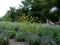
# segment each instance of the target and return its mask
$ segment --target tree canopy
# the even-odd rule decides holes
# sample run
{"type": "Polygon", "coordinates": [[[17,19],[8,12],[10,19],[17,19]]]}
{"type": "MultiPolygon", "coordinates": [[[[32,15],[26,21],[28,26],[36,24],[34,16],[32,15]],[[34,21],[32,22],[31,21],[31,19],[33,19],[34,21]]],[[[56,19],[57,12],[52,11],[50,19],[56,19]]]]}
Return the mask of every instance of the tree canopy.
{"type": "Polygon", "coordinates": [[[38,17],[38,21],[40,21],[45,22],[47,18],[53,21],[58,21],[58,20],[60,16],[59,13],[60,13],[59,9],[60,11],[60,0],[25,0],[21,2],[23,3],[22,4],[21,6],[20,4],[18,9],[16,9],[12,7],[10,7],[10,9],[7,13],[7,15],[9,11],[10,19],[11,17],[12,21],[15,21],[16,17],[26,15],[28,16],[29,15],[33,17],[38,17]],[[54,8],[52,7],[57,7],[58,11],[57,9],[54,13],[50,13],[51,8],[54,8]]]}

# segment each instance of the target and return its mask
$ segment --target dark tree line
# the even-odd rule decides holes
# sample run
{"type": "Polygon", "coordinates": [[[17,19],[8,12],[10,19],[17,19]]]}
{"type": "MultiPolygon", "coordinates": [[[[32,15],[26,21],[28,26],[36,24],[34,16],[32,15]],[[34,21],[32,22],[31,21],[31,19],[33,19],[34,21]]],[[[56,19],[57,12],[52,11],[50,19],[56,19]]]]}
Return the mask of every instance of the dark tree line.
{"type": "MultiPolygon", "coordinates": [[[[20,4],[18,9],[13,8],[15,7],[10,7],[10,10],[5,14],[9,15],[9,18],[11,18],[13,22],[16,20],[16,16],[17,17],[25,15],[29,15],[33,17],[38,17],[38,21],[40,21],[45,22],[47,18],[53,21],[54,22],[59,21],[60,13],[60,0],[24,0],[23,2],[22,0],[22,4],[21,6],[20,4]],[[54,13],[49,13],[52,7],[57,7],[58,11],[57,9],[54,13]]],[[[6,16],[5,15],[5,17],[6,17],[6,16]]]]}

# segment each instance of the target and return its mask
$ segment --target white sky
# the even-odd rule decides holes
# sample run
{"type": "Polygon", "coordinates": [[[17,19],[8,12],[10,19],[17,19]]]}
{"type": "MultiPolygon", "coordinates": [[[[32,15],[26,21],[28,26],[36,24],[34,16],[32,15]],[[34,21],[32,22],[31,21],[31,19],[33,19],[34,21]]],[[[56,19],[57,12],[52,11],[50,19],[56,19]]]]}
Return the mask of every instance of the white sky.
{"type": "Polygon", "coordinates": [[[16,9],[19,5],[19,3],[20,5],[22,0],[0,0],[0,17],[4,16],[4,15],[7,11],[8,9],[9,11],[9,7],[16,7],[16,9]]]}
{"type": "Polygon", "coordinates": [[[53,13],[59,9],[55,6],[56,7],[52,7],[50,11],[51,12],[53,13]]]}

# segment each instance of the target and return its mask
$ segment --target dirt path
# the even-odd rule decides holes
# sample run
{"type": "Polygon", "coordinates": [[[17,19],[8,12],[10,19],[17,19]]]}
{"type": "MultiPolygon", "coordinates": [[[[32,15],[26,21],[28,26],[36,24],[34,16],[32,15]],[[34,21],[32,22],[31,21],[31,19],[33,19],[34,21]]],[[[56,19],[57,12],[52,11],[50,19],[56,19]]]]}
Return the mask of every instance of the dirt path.
{"type": "Polygon", "coordinates": [[[9,45],[30,45],[28,43],[24,42],[17,42],[13,39],[10,39],[9,41],[9,45]]]}

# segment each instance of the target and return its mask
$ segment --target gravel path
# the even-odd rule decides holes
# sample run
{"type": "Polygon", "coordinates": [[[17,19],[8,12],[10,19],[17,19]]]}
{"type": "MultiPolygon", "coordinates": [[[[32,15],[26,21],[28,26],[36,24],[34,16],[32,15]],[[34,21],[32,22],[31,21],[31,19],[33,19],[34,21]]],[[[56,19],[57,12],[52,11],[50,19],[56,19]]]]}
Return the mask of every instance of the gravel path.
{"type": "Polygon", "coordinates": [[[9,45],[30,45],[28,43],[24,42],[17,42],[13,39],[10,39],[9,41],[9,45]]]}

